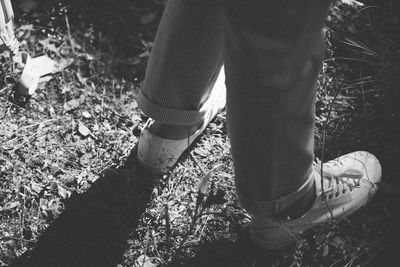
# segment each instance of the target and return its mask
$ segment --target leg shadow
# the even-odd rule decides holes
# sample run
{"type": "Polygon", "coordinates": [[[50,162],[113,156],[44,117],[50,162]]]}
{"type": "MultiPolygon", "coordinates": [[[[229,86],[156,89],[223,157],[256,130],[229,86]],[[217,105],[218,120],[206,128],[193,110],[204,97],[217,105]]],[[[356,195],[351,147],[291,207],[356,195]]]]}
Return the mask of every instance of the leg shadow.
{"type": "Polygon", "coordinates": [[[78,267],[82,266],[89,267],[114,266],[120,262],[126,247],[126,242],[130,233],[136,228],[140,217],[150,199],[150,194],[153,188],[152,176],[138,166],[136,158],[136,149],[134,149],[123,167],[117,170],[107,169],[86,193],[73,195],[65,204],[65,209],[40,237],[34,249],[24,254],[10,266],[17,267],[33,266],[48,267],[78,267]]]}
{"type": "Polygon", "coordinates": [[[266,267],[271,266],[275,263],[280,251],[271,251],[267,252],[257,247],[250,241],[246,235],[244,235],[234,242],[228,239],[217,240],[205,243],[195,257],[190,260],[187,264],[182,265],[172,262],[169,266],[201,267],[205,266],[212,267],[236,267],[259,266],[264,266],[266,267]]]}

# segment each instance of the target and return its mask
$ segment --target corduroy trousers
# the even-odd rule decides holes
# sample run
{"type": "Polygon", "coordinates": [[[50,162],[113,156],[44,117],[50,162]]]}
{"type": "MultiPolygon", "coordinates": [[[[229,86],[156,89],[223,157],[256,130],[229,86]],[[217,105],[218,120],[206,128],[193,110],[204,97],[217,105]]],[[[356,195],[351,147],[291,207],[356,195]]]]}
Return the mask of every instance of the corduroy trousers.
{"type": "Polygon", "coordinates": [[[328,0],[169,0],[164,11],[156,36],[148,64],[145,80],[137,100],[139,106],[145,114],[162,123],[178,125],[193,125],[201,121],[204,114],[203,106],[208,98],[222,66],[225,72],[227,92],[227,119],[235,170],[235,181],[239,197],[244,208],[253,213],[271,212],[271,207],[275,207],[274,213],[300,199],[312,187],[312,163],[314,156],[314,107],[316,88],[315,84],[324,54],[322,30],[325,18],[330,4],[328,0]]]}

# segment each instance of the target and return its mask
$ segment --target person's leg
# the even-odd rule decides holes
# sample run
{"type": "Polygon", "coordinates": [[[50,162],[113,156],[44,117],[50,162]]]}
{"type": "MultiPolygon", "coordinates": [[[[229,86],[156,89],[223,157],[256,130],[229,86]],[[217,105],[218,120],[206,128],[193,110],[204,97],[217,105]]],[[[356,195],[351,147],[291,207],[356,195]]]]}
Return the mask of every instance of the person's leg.
{"type": "Polygon", "coordinates": [[[182,154],[202,132],[210,121],[225,105],[226,96],[223,72],[220,72],[223,58],[223,50],[222,7],[219,0],[170,0],[167,4],[159,27],[156,36],[150,57],[143,87],[138,96],[137,102],[142,111],[151,118],[147,122],[141,133],[138,146],[138,159],[141,165],[157,172],[166,172],[176,163],[182,154]]]}
{"type": "Polygon", "coordinates": [[[226,0],[225,5],[226,24],[225,22],[226,38],[225,64],[227,89],[227,105],[228,125],[235,168],[236,185],[241,202],[248,211],[259,214],[264,209],[270,213],[270,205],[266,201],[276,200],[298,191],[289,204],[275,203],[273,213],[278,213],[295,202],[304,203],[303,212],[314,199],[314,189],[312,177],[314,114],[315,83],[324,53],[321,32],[330,1],[325,0],[289,1],[273,1],[261,0],[245,1],[226,0]]]}
{"type": "Polygon", "coordinates": [[[212,0],[172,0],[167,3],[161,22],[158,29],[147,68],[146,75],[143,87],[139,94],[137,102],[142,111],[158,123],[176,126],[190,126],[201,123],[205,113],[203,106],[209,96],[214,83],[219,73],[222,63],[223,51],[222,12],[220,1],[212,0]]]}
{"type": "Polygon", "coordinates": [[[254,0],[248,1],[226,0],[225,11],[226,16],[225,65],[228,97],[227,102],[228,125],[236,174],[236,185],[240,200],[251,216],[249,231],[251,240],[265,249],[279,249],[291,244],[296,240],[295,236],[320,224],[335,219],[341,219],[353,213],[368,203],[377,190],[382,174],[380,163],[372,154],[362,151],[351,153],[321,165],[313,164],[313,142],[315,83],[324,53],[321,31],[330,1],[326,0],[285,0],[254,0]]]}

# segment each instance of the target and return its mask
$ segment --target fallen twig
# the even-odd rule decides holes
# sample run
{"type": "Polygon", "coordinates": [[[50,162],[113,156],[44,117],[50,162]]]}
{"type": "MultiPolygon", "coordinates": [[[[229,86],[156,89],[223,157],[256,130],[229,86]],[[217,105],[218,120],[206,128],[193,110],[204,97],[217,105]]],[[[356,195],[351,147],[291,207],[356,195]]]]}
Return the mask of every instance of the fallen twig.
{"type": "Polygon", "coordinates": [[[56,121],[62,119],[60,118],[52,118],[54,119],[50,119],[40,122],[39,122],[32,124],[24,126],[18,129],[18,131],[24,130],[29,128],[37,126],[41,124],[46,124],[50,122],[56,121]]]}
{"type": "Polygon", "coordinates": [[[74,45],[72,41],[72,37],[71,32],[69,21],[67,14],[65,14],[65,18],[67,29],[69,41],[73,54],[75,54],[75,49],[74,45]]]}
{"type": "Polygon", "coordinates": [[[21,213],[20,226],[20,241],[22,242],[24,238],[24,234],[23,232],[25,220],[25,212],[26,192],[26,188],[24,185],[23,200],[22,209],[21,213]]]}

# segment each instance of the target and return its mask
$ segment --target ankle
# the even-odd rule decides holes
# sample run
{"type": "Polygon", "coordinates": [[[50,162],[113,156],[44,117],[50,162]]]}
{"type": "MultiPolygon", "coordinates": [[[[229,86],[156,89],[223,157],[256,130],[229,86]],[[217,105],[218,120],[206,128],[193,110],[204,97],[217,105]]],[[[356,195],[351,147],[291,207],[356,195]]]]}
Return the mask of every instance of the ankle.
{"type": "Polygon", "coordinates": [[[300,217],[310,210],[315,200],[316,196],[315,182],[314,180],[310,190],[301,198],[292,205],[287,208],[277,215],[277,218],[282,219],[296,219],[300,217]]]}
{"type": "Polygon", "coordinates": [[[160,137],[164,138],[177,140],[185,138],[195,133],[202,125],[203,121],[200,121],[200,122],[190,126],[185,126],[169,124],[162,123],[155,121],[150,125],[149,129],[152,133],[160,137]]]}

